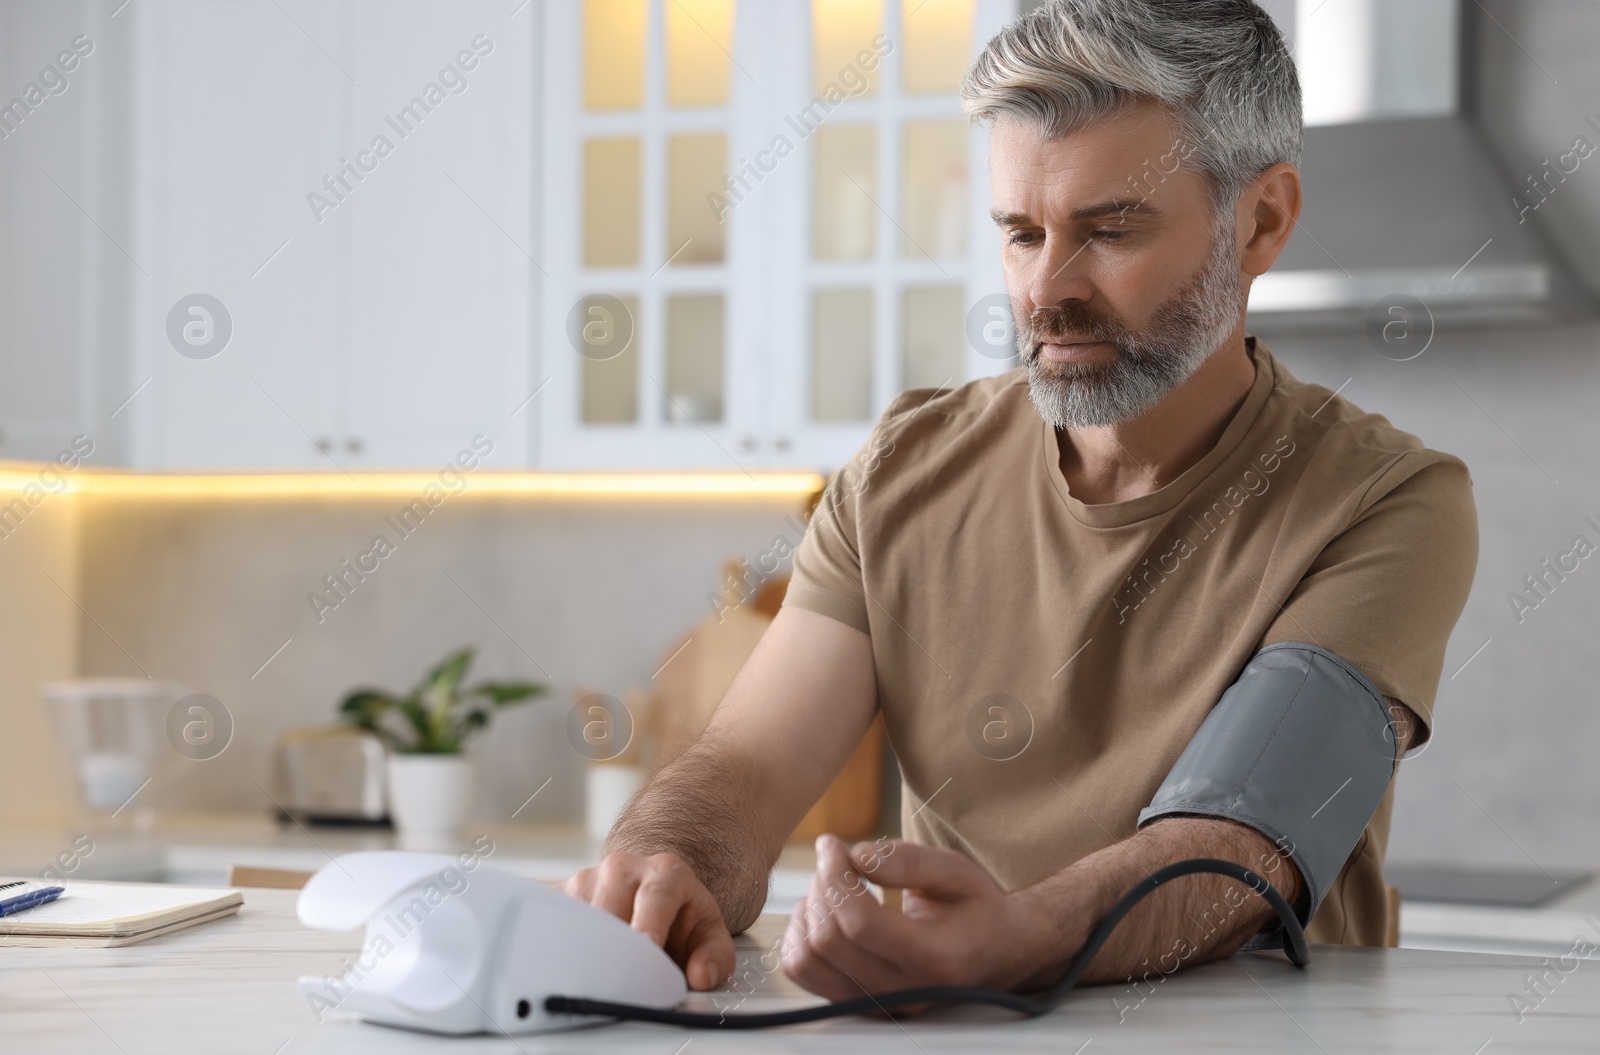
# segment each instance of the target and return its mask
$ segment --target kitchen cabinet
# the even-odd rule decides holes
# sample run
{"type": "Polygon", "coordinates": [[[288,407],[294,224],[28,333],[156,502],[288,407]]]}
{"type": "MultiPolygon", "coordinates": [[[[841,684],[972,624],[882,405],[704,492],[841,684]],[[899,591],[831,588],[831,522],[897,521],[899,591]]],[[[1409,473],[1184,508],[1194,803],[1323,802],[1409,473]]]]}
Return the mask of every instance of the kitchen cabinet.
{"type": "Polygon", "coordinates": [[[494,439],[496,467],[741,469],[837,467],[861,444],[878,412],[903,388],[952,386],[1011,365],[996,235],[987,219],[986,134],[963,123],[955,88],[971,56],[1016,10],[1016,0],[547,0],[543,2],[222,4],[174,0],[107,10],[85,3],[8,5],[5,68],[21,71],[83,27],[96,44],[70,88],[5,142],[0,170],[20,192],[0,205],[6,342],[0,360],[0,457],[48,457],[78,431],[96,437],[98,462],[150,469],[383,469],[441,464],[481,432],[494,439]]]}
{"type": "Polygon", "coordinates": [[[824,0],[779,4],[729,0],[556,0],[547,5],[544,62],[544,256],[551,274],[543,283],[541,460],[552,467],[661,466],[725,469],[838,466],[859,448],[880,410],[903,388],[950,386],[1010,367],[1010,332],[989,318],[1001,284],[998,240],[987,217],[986,132],[966,126],[955,89],[972,55],[1016,10],[1014,0],[824,0]],[[969,317],[981,320],[978,342],[967,339],[969,317]]]}
{"type": "Polygon", "coordinates": [[[346,347],[348,291],[339,266],[347,250],[348,215],[308,222],[306,194],[351,146],[342,126],[353,99],[345,76],[307,37],[342,51],[337,9],[295,11],[299,27],[274,6],[182,3],[132,6],[119,15],[139,57],[133,87],[140,133],[128,171],[137,230],[132,250],[149,276],[135,275],[131,352],[145,387],[123,413],[132,419],[132,465],[145,468],[332,467],[318,440],[333,448],[343,438],[341,361],[346,347]],[[203,307],[189,304],[197,296],[215,298],[203,307]]]}
{"type": "Polygon", "coordinates": [[[93,438],[92,465],[120,453],[124,419],[109,416],[131,389],[126,361],[104,361],[99,349],[123,336],[113,315],[126,319],[128,282],[141,276],[123,248],[130,240],[129,216],[116,162],[129,146],[127,99],[95,92],[97,80],[118,76],[127,61],[87,15],[87,3],[0,4],[0,64],[6,108],[0,120],[0,270],[0,460],[50,460],[81,434],[93,438]]]}
{"type": "Polygon", "coordinates": [[[65,91],[29,116],[0,159],[15,193],[4,202],[5,338],[0,371],[0,457],[48,457],[76,431],[97,438],[97,461],[154,469],[425,467],[445,463],[481,432],[493,438],[500,468],[528,465],[531,413],[519,405],[532,387],[532,323],[540,276],[535,258],[535,33],[539,5],[314,3],[226,4],[173,0],[108,8],[80,3],[7,5],[4,68],[25,78],[78,31],[94,43],[65,91]]]}
{"type": "Polygon", "coordinates": [[[542,276],[534,242],[535,72],[536,2],[512,15],[515,4],[495,3],[425,14],[413,24],[365,7],[347,37],[354,65],[366,71],[354,89],[352,149],[381,133],[393,141],[394,151],[358,189],[373,196],[362,202],[350,195],[348,327],[343,429],[365,445],[353,455],[358,464],[427,465],[446,462],[481,432],[496,442],[485,466],[499,469],[524,467],[531,461],[528,396],[533,390],[532,308],[542,276]]]}
{"type": "Polygon", "coordinates": [[[139,420],[137,463],[152,467],[398,467],[443,464],[480,432],[493,438],[507,468],[527,463],[527,416],[512,414],[530,375],[529,305],[538,274],[529,256],[533,33],[528,10],[509,18],[503,5],[284,5],[177,3],[140,11],[142,112],[149,126],[134,170],[152,279],[142,305],[140,350],[153,380],[139,420]],[[231,345],[212,357],[177,354],[163,317],[193,292],[213,293],[233,316],[231,345]]]}

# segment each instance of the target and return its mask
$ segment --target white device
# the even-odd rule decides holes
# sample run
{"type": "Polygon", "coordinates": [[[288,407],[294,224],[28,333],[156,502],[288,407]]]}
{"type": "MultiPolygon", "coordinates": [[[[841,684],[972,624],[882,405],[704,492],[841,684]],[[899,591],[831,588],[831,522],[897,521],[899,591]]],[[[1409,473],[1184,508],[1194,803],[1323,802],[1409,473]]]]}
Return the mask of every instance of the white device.
{"type": "Polygon", "coordinates": [[[547,1032],[607,1021],[596,1016],[547,1013],[544,999],[552,993],[670,1009],[688,995],[684,974],[658,945],[613,915],[555,889],[478,862],[471,856],[383,851],[345,854],[315,873],[296,902],[298,918],[308,927],[340,931],[367,926],[361,952],[342,977],[301,976],[298,985],[319,1019],[330,1010],[346,1011],[373,1022],[446,1034],[547,1032]]]}

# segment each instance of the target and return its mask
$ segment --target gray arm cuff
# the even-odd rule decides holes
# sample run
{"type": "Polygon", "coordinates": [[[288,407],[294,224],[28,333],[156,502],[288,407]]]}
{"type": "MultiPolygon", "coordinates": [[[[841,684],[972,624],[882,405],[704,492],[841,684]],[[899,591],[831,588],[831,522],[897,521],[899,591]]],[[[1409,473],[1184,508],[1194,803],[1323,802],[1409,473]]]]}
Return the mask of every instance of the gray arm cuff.
{"type": "MultiPolygon", "coordinates": [[[[1346,660],[1314,645],[1283,641],[1259,650],[1210,712],[1137,822],[1141,826],[1161,816],[1184,814],[1226,818],[1258,830],[1296,863],[1306,887],[1296,908],[1307,923],[1323,901],[1386,792],[1397,765],[1388,705],[1371,681],[1346,660]]],[[[1265,860],[1256,869],[1271,869],[1265,860]]]]}

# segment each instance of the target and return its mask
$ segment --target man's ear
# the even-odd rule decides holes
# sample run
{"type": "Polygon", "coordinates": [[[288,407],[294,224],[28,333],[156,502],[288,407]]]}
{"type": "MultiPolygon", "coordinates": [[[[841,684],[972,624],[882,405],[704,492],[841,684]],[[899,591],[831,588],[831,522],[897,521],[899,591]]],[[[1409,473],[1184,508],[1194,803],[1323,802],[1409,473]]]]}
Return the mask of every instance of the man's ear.
{"type": "Polygon", "coordinates": [[[1262,172],[1240,195],[1237,210],[1240,221],[1240,268],[1247,275],[1258,276],[1269,270],[1293,233],[1302,209],[1302,190],[1298,169],[1287,163],[1279,163],[1262,172]]]}

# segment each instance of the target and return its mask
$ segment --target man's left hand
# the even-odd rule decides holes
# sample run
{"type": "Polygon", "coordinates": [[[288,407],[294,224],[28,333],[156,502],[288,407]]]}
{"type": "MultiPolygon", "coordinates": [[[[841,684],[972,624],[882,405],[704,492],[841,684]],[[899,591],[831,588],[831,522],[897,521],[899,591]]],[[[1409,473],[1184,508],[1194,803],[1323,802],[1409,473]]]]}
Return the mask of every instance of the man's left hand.
{"type": "Polygon", "coordinates": [[[1012,988],[1032,973],[1030,950],[1038,929],[1027,926],[1020,905],[1002,890],[982,868],[960,852],[898,840],[847,844],[836,836],[824,835],[817,840],[817,867],[807,896],[797,904],[786,931],[781,963],[786,974],[801,987],[834,1001],[922,985],[965,985],[1012,988]],[[882,904],[872,895],[864,880],[904,891],[901,909],[882,904]]]}

